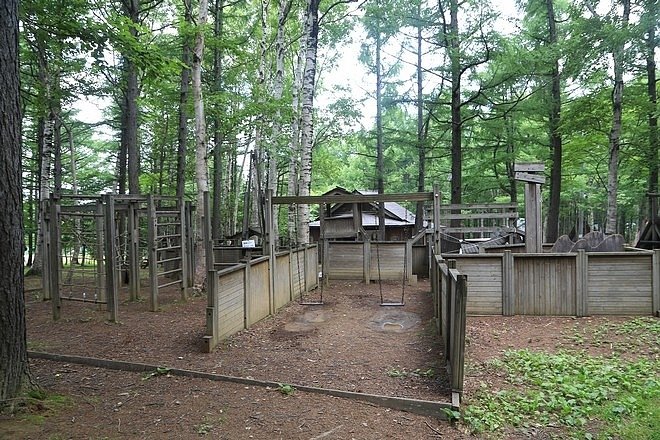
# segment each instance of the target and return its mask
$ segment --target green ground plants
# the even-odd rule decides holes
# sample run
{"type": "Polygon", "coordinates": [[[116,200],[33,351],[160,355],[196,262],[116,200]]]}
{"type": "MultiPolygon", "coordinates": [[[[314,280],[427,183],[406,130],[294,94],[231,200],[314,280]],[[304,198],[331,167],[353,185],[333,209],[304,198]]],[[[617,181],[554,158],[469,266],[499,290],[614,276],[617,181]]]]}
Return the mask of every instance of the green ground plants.
{"type": "MultiPolygon", "coordinates": [[[[616,354],[609,357],[592,357],[582,351],[562,352],[551,354],[526,350],[507,351],[502,357],[494,360],[489,367],[504,372],[506,385],[499,390],[491,390],[484,384],[468,404],[463,412],[463,422],[474,432],[502,433],[509,429],[541,428],[548,427],[563,429],[574,438],[593,439],[599,438],[646,439],[660,440],[660,359],[653,355],[633,361],[621,359],[616,354]]],[[[660,325],[656,319],[637,318],[620,324],[606,324],[592,333],[596,341],[603,335],[612,332],[618,335],[629,335],[631,339],[643,336],[644,341],[653,344],[660,333],[660,325]]],[[[603,340],[612,339],[604,336],[603,340]]]]}

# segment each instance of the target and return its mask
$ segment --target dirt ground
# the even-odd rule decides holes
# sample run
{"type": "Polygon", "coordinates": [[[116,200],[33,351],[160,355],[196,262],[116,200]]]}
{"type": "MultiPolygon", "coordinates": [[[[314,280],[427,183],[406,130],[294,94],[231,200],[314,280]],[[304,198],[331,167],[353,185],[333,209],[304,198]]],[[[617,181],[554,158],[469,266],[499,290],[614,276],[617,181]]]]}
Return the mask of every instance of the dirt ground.
{"type": "MultiPolygon", "coordinates": [[[[52,322],[50,305],[31,294],[25,295],[29,350],[128,361],[293,384],[445,402],[451,401],[441,355],[442,347],[433,331],[429,282],[422,280],[416,287],[406,286],[404,307],[381,307],[379,284],[366,285],[358,282],[335,282],[324,290],[324,306],[291,304],[277,314],[224,341],[212,354],[203,353],[206,298],[194,298],[182,303],[173,290],[160,297],[161,311],[149,313],[147,302],[121,302],[118,324],[106,322],[107,314],[91,303],[63,302],[61,321],[52,322]]],[[[397,411],[358,401],[296,391],[288,395],[277,389],[158,374],[133,373],[36,359],[30,361],[32,376],[53,398],[31,405],[11,418],[0,418],[0,438],[36,439],[207,438],[226,439],[457,439],[472,438],[464,427],[433,418],[397,411]]],[[[497,386],[497,376],[483,366],[509,348],[530,348],[553,351],[581,343],[577,335],[605,322],[607,318],[498,317],[468,317],[465,393],[466,400],[482,383],[497,386]]],[[[400,284],[382,284],[385,300],[398,301],[402,292],[400,284]]],[[[588,350],[612,349],[600,346],[584,347],[588,350]]]]}

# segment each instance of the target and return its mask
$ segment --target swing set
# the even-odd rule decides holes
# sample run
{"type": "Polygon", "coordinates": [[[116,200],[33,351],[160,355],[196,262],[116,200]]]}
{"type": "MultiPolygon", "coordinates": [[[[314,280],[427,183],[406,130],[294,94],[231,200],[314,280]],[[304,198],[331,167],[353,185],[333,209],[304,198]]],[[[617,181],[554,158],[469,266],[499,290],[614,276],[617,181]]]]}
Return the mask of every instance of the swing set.
{"type": "MultiPolygon", "coordinates": [[[[312,300],[307,292],[302,292],[299,298],[299,305],[324,305],[324,287],[331,279],[355,279],[357,263],[364,266],[362,279],[366,282],[376,281],[373,275],[377,275],[377,279],[381,306],[405,306],[406,283],[411,281],[411,252],[413,243],[426,236],[426,230],[419,231],[416,236],[405,241],[370,241],[368,234],[361,225],[361,205],[390,202],[418,202],[433,201],[434,206],[439,206],[439,193],[436,191],[427,193],[383,194],[328,194],[320,196],[292,196],[270,197],[269,209],[272,213],[272,205],[295,205],[296,215],[300,204],[319,204],[319,216],[320,230],[319,235],[320,253],[319,296],[312,300]],[[393,280],[394,275],[401,280],[401,297],[394,299],[388,299],[383,287],[383,280],[393,280]],[[335,204],[353,204],[353,218],[333,218],[328,215],[330,207],[335,204]],[[328,220],[333,220],[333,225],[343,221],[342,227],[349,228],[354,240],[332,240],[337,237],[335,229],[327,229],[328,220]],[[371,276],[372,264],[377,272],[371,276]],[[346,269],[342,274],[342,266],[346,269]]],[[[299,283],[302,275],[300,255],[296,255],[296,261],[299,283]]],[[[434,233],[433,238],[434,244],[439,235],[434,233]]],[[[297,224],[294,228],[297,237],[297,224]]]]}

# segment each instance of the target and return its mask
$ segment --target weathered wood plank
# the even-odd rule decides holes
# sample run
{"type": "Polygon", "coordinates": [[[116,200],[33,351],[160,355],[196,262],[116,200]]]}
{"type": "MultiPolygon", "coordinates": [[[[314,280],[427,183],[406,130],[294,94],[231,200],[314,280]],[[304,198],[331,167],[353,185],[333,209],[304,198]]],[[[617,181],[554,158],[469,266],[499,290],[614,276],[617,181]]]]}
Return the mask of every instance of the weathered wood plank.
{"type": "MultiPolygon", "coordinates": [[[[297,391],[328,395],[336,397],[368,402],[379,406],[447,420],[447,414],[445,410],[449,409],[458,410],[459,399],[455,398],[450,402],[439,402],[369,394],[325,388],[321,388],[295,384],[291,384],[297,391]]],[[[53,354],[41,352],[28,351],[29,357],[60,362],[72,363],[116,370],[139,372],[155,371],[164,366],[122,361],[110,360],[77,356],[53,354]]],[[[210,373],[199,371],[166,367],[169,374],[178,376],[228,382],[277,389],[281,383],[271,381],[210,373]]]]}
{"type": "Polygon", "coordinates": [[[339,194],[319,196],[285,196],[273,197],[272,204],[320,204],[325,203],[329,204],[342,203],[366,203],[389,202],[422,201],[433,200],[433,192],[422,192],[420,193],[402,193],[380,194],[339,194]]]}

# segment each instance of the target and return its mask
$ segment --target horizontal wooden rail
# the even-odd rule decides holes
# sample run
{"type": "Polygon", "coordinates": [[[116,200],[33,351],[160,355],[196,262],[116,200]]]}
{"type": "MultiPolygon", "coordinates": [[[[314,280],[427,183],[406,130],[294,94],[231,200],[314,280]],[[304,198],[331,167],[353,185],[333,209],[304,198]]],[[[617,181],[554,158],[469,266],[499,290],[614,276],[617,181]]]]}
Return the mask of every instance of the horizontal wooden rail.
{"type": "MultiPolygon", "coordinates": [[[[239,377],[199,371],[164,367],[160,365],[153,365],[141,363],[70,355],[65,355],[32,351],[28,351],[29,358],[69,363],[122,371],[128,371],[142,373],[159,371],[164,368],[168,374],[176,376],[228,382],[246,385],[265,387],[276,389],[280,387],[282,382],[239,377]]],[[[387,408],[404,411],[425,416],[435,417],[442,420],[448,420],[448,409],[457,410],[451,403],[370,394],[326,388],[315,387],[296,384],[290,384],[296,391],[328,395],[335,397],[368,402],[375,405],[387,408]]]]}
{"type": "Polygon", "coordinates": [[[433,200],[433,192],[422,192],[420,193],[402,193],[380,194],[347,194],[316,196],[288,196],[272,197],[272,204],[318,204],[327,203],[331,204],[338,203],[373,203],[384,202],[427,201],[433,200]]]}

